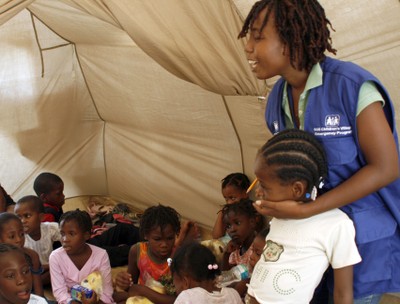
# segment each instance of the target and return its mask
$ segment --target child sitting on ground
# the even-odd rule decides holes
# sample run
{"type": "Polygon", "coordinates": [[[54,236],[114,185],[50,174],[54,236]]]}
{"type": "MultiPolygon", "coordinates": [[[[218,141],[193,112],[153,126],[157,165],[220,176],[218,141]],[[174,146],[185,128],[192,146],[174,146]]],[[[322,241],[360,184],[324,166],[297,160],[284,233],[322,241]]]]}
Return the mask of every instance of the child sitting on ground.
{"type": "Polygon", "coordinates": [[[43,202],[44,206],[44,215],[41,222],[59,222],[60,218],[63,213],[62,207],[64,204],[65,197],[63,192],[64,190],[64,184],[61,178],[56,174],[47,172],[43,172],[36,177],[33,187],[36,194],[43,202]]]}
{"type": "MultiPolygon", "coordinates": [[[[91,234],[91,236],[87,243],[100,247],[106,250],[112,267],[122,266],[127,265],[128,261],[130,246],[134,244],[140,240],[139,235],[139,229],[132,224],[117,222],[114,227],[101,229],[101,233],[91,234]]],[[[45,211],[42,221],[58,222],[60,217],[63,213],[62,207],[65,197],[63,192],[64,188],[64,182],[58,175],[46,172],[41,174],[35,179],[34,186],[35,191],[44,203],[45,211]]],[[[56,243],[54,247],[56,248],[60,246],[56,243]]]]}
{"type": "MultiPolygon", "coordinates": [[[[241,173],[231,173],[221,180],[221,191],[224,198],[226,204],[230,204],[238,202],[242,199],[246,199],[249,197],[247,191],[250,185],[249,178],[245,174],[241,173]]],[[[222,240],[225,244],[229,242],[230,239],[228,235],[225,239],[224,235],[226,235],[226,229],[225,225],[223,221],[223,216],[220,210],[217,215],[217,218],[213,228],[212,235],[213,239],[216,239],[224,237],[222,240]]]]}
{"type": "Polygon", "coordinates": [[[60,236],[59,227],[58,223],[52,222],[40,222],[44,214],[44,206],[42,201],[37,196],[29,195],[30,196],[25,196],[18,200],[14,209],[15,214],[21,219],[25,234],[25,247],[32,249],[38,253],[43,270],[43,272],[41,276],[43,285],[50,285],[49,257],[53,249],[54,242],[60,242],[60,236]]]}
{"type": "Polygon", "coordinates": [[[178,296],[174,304],[205,303],[225,303],[238,304],[242,303],[240,296],[234,289],[228,287],[218,288],[214,285],[216,277],[221,273],[215,257],[209,249],[198,243],[193,242],[187,243],[178,248],[172,260],[171,267],[171,271],[173,276],[173,280],[178,296]]]}
{"type": "Polygon", "coordinates": [[[140,296],[148,298],[152,302],[160,304],[167,303],[174,303],[175,299],[175,291],[172,285],[172,279],[167,259],[172,257],[175,247],[175,242],[181,228],[180,219],[180,215],[171,207],[160,205],[147,208],[144,212],[140,220],[140,233],[146,242],[140,242],[131,247],[127,272],[121,272],[117,274],[116,281],[116,286],[128,292],[126,297],[140,296]],[[146,286],[146,280],[149,278],[164,284],[166,294],[159,293],[146,286]]]}
{"type": "Polygon", "coordinates": [[[222,266],[222,270],[226,270],[236,265],[242,264],[248,266],[250,257],[252,253],[252,244],[257,232],[261,230],[264,226],[264,219],[258,214],[253,205],[253,201],[248,199],[244,199],[237,203],[225,205],[222,211],[224,222],[226,226],[226,230],[231,239],[225,251],[222,266]]]}
{"type": "Polygon", "coordinates": [[[33,276],[33,292],[40,296],[44,296],[43,286],[41,279],[41,275],[43,271],[38,254],[34,250],[24,247],[25,239],[24,229],[20,219],[14,214],[9,212],[0,213],[0,243],[9,244],[14,245],[22,249],[25,254],[29,257],[30,271],[33,276]]]}
{"type": "Polygon", "coordinates": [[[0,303],[5,304],[47,304],[47,301],[43,298],[37,295],[31,294],[32,286],[32,275],[30,269],[30,264],[24,251],[20,248],[14,245],[1,243],[0,246],[0,303]]]}
{"type": "MultiPolygon", "coordinates": [[[[248,272],[250,269],[250,259],[253,253],[253,242],[257,233],[264,228],[265,224],[264,218],[258,214],[253,205],[253,201],[248,199],[243,199],[237,203],[224,206],[222,210],[227,231],[232,240],[228,244],[225,250],[222,266],[222,270],[228,270],[237,265],[245,265],[248,272]]],[[[246,279],[239,282],[236,282],[228,286],[235,288],[243,298],[248,290],[246,284],[250,281],[246,279]]]]}
{"type": "Polygon", "coordinates": [[[94,292],[90,298],[83,295],[84,303],[88,301],[91,303],[115,303],[112,297],[113,292],[110,262],[106,251],[96,246],[86,243],[90,236],[92,224],[89,214],[84,211],[77,210],[73,211],[69,211],[62,215],[60,219],[60,229],[62,248],[57,249],[51,253],[49,261],[51,278],[51,282],[53,293],[58,303],[62,304],[79,303],[71,298],[71,289],[74,285],[79,284],[90,274],[96,271],[100,272],[102,280],[102,294],[98,295],[94,292]]]}

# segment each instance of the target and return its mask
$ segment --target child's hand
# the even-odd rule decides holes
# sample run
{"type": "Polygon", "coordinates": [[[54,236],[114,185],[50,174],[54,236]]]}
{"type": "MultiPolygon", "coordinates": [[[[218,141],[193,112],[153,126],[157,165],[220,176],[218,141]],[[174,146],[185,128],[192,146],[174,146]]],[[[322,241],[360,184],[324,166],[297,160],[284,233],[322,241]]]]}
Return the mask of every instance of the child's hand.
{"type": "Polygon", "coordinates": [[[116,278],[115,282],[117,287],[121,289],[126,290],[132,285],[132,275],[127,272],[119,272],[116,277],[116,278]]]}
{"type": "Polygon", "coordinates": [[[85,304],[96,304],[100,302],[97,299],[97,294],[93,291],[92,295],[90,296],[92,297],[87,298],[85,294],[83,292],[82,296],[82,300],[81,298],[82,302],[80,303],[85,304]]]}
{"type": "Polygon", "coordinates": [[[229,254],[238,249],[239,249],[239,245],[231,240],[227,245],[225,249],[225,253],[228,254],[229,254]]]}

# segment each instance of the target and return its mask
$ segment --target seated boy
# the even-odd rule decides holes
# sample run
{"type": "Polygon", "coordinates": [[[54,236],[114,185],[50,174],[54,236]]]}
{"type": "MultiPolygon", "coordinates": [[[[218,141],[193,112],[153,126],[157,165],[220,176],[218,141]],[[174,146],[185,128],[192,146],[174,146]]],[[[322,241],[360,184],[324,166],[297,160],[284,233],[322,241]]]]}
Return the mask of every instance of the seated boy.
{"type": "Polygon", "coordinates": [[[44,206],[42,201],[36,196],[30,195],[22,198],[17,201],[14,211],[21,220],[23,225],[25,236],[25,247],[32,249],[38,253],[43,270],[41,276],[43,285],[50,285],[49,257],[53,249],[54,242],[59,242],[61,238],[59,230],[58,223],[52,222],[40,222],[44,215],[44,206]]]}
{"type": "Polygon", "coordinates": [[[55,174],[47,172],[45,172],[38,175],[35,180],[33,187],[36,194],[43,202],[44,206],[44,215],[41,222],[59,222],[60,217],[64,213],[62,207],[64,204],[65,197],[63,192],[64,190],[64,184],[61,178],[55,174]]]}

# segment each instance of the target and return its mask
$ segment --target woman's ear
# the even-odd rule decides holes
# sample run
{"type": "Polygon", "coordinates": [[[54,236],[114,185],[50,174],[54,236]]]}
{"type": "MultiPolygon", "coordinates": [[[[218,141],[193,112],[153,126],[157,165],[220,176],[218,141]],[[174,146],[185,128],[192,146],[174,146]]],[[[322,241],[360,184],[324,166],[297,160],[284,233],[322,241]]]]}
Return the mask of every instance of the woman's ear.
{"type": "Polygon", "coordinates": [[[292,192],[295,200],[303,200],[304,196],[306,192],[306,183],[302,181],[295,181],[292,185],[292,192]]]}

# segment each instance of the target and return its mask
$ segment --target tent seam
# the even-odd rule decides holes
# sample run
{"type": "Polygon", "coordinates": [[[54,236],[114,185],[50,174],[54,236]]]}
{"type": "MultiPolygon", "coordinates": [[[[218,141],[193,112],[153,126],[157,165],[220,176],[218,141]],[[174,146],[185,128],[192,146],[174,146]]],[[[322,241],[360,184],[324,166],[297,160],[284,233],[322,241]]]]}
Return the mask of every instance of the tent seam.
{"type": "Polygon", "coordinates": [[[226,112],[228,116],[237,138],[239,145],[241,161],[242,172],[244,173],[245,171],[244,158],[242,144],[238,131],[234,122],[226,100],[225,96],[221,95],[223,101],[224,107],[225,105],[226,112]]]}

